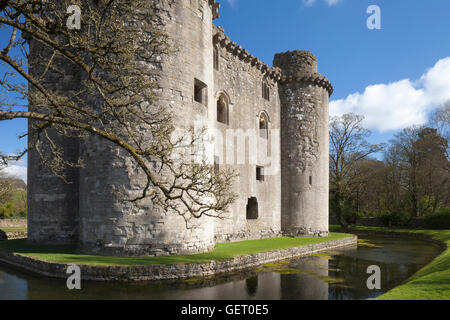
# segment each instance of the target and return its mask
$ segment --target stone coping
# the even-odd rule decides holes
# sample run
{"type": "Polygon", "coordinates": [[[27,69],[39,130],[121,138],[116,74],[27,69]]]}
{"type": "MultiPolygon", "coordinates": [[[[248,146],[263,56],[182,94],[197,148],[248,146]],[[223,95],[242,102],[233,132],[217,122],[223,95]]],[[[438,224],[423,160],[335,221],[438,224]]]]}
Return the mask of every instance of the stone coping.
{"type": "MultiPolygon", "coordinates": [[[[211,276],[217,274],[226,273],[250,268],[265,264],[287,259],[310,255],[318,252],[340,247],[357,244],[357,236],[353,236],[342,239],[286,249],[239,256],[229,260],[223,261],[212,261],[208,263],[198,263],[163,265],[125,266],[100,266],[80,265],[82,280],[109,281],[143,281],[172,280],[211,276]]],[[[48,262],[20,255],[7,252],[0,252],[0,261],[5,263],[11,266],[16,267],[42,275],[54,278],[68,278],[66,271],[70,264],[48,262]]]]}

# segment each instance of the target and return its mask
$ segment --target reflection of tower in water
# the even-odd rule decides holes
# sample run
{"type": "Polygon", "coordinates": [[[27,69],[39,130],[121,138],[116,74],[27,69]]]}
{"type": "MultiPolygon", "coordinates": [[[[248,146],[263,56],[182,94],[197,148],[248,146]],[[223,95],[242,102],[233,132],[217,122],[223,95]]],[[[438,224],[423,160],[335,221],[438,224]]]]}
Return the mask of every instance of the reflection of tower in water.
{"type": "Polygon", "coordinates": [[[293,272],[290,274],[285,274],[281,276],[281,299],[286,300],[328,300],[328,294],[329,286],[327,282],[319,278],[324,277],[328,277],[328,270],[329,260],[314,256],[310,257],[302,258],[291,262],[289,267],[298,270],[298,272],[293,272]]]}

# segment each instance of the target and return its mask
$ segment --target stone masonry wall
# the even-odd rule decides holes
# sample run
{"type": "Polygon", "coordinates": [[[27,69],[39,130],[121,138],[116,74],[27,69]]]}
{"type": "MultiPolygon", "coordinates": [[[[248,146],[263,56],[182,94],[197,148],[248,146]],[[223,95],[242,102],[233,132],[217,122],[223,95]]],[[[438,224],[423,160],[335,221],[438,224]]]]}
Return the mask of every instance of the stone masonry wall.
{"type": "Polygon", "coordinates": [[[281,128],[282,212],[282,229],[287,233],[295,235],[318,236],[328,235],[329,158],[328,100],[333,88],[326,79],[317,73],[317,60],[311,53],[303,51],[294,51],[275,55],[274,65],[283,69],[283,77],[280,84],[281,116],[281,128]]]}
{"type": "Polygon", "coordinates": [[[9,228],[12,227],[27,227],[27,219],[0,219],[0,228],[5,227],[9,228]]]}
{"type": "Polygon", "coordinates": [[[238,171],[239,176],[234,185],[234,190],[239,196],[230,213],[228,218],[222,221],[217,221],[215,229],[216,240],[220,242],[264,238],[278,236],[281,230],[281,188],[280,149],[280,105],[277,80],[280,76],[279,71],[268,67],[229,39],[221,28],[215,27],[214,43],[219,53],[218,70],[214,71],[214,102],[223,94],[229,99],[229,106],[228,125],[217,122],[217,106],[213,105],[213,118],[216,131],[216,147],[215,154],[219,159],[221,168],[232,168],[238,171]],[[249,220],[246,215],[246,209],[248,202],[251,197],[256,198],[258,203],[258,218],[249,220]],[[259,137],[259,121],[261,114],[269,119],[268,139],[259,137]],[[264,167],[264,181],[256,181],[256,166],[264,167]],[[270,101],[263,98],[262,91],[263,82],[269,86],[270,94],[270,101]]]}

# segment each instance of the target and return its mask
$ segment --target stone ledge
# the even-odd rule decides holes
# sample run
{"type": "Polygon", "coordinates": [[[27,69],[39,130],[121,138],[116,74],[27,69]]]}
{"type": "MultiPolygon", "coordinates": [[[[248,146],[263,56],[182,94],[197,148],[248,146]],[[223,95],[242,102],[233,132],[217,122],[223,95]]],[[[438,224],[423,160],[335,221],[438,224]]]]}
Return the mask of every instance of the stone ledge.
{"type": "MultiPolygon", "coordinates": [[[[226,261],[212,261],[208,263],[192,264],[157,265],[135,266],[98,266],[80,265],[82,280],[109,281],[140,281],[173,280],[207,276],[252,268],[260,265],[297,257],[305,256],[322,251],[344,246],[352,245],[357,243],[357,236],[347,238],[293,248],[240,256],[226,261]]],[[[66,270],[69,264],[56,263],[48,262],[16,254],[5,252],[0,252],[0,261],[10,265],[46,276],[56,278],[67,278],[66,270]]]]}

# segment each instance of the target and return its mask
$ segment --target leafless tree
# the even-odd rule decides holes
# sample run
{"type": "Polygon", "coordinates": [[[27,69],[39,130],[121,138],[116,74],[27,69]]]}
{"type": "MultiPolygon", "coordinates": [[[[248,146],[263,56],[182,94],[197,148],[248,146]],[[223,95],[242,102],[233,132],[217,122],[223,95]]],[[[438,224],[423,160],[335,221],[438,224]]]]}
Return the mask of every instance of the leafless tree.
{"type": "Polygon", "coordinates": [[[330,120],[330,185],[332,205],[332,209],[336,215],[341,225],[346,226],[345,215],[346,208],[357,187],[361,171],[360,161],[375,153],[380,152],[385,145],[379,145],[371,144],[366,140],[372,133],[361,125],[365,117],[351,113],[338,117],[332,117],[330,120]]]}
{"type": "Polygon", "coordinates": [[[174,139],[174,110],[158,100],[158,74],[146,71],[153,66],[157,69],[159,58],[172,54],[175,49],[170,48],[168,38],[149,15],[152,9],[152,1],[142,0],[99,0],[95,1],[67,0],[0,0],[0,26],[4,35],[8,31],[10,35],[8,43],[0,52],[0,60],[8,70],[0,79],[0,121],[24,118],[32,120],[33,128],[28,134],[29,147],[15,156],[1,155],[3,163],[21,158],[32,149],[39,153],[42,162],[55,174],[65,179],[65,168],[83,166],[83,159],[68,160],[60,146],[54,141],[55,133],[60,136],[84,139],[90,136],[96,136],[125,151],[133,159],[135,166],[147,177],[147,182],[138,195],[126,199],[138,204],[140,200],[151,198],[155,204],[184,217],[186,221],[204,216],[223,217],[237,196],[231,191],[236,172],[226,170],[215,172],[213,165],[205,161],[194,161],[191,156],[182,161],[173,160],[175,151],[190,155],[194,145],[202,142],[203,135],[190,132],[179,138],[174,139]],[[71,5],[78,5],[83,10],[82,30],[69,30],[66,24],[68,16],[66,9],[71,5]],[[51,80],[56,75],[80,76],[80,86],[63,91],[51,80]],[[18,103],[20,97],[24,103],[18,103]]]}
{"type": "Polygon", "coordinates": [[[443,137],[450,141],[450,101],[449,101],[445,103],[444,103],[441,108],[434,112],[431,118],[430,125],[438,130],[438,133],[443,137]]]}

